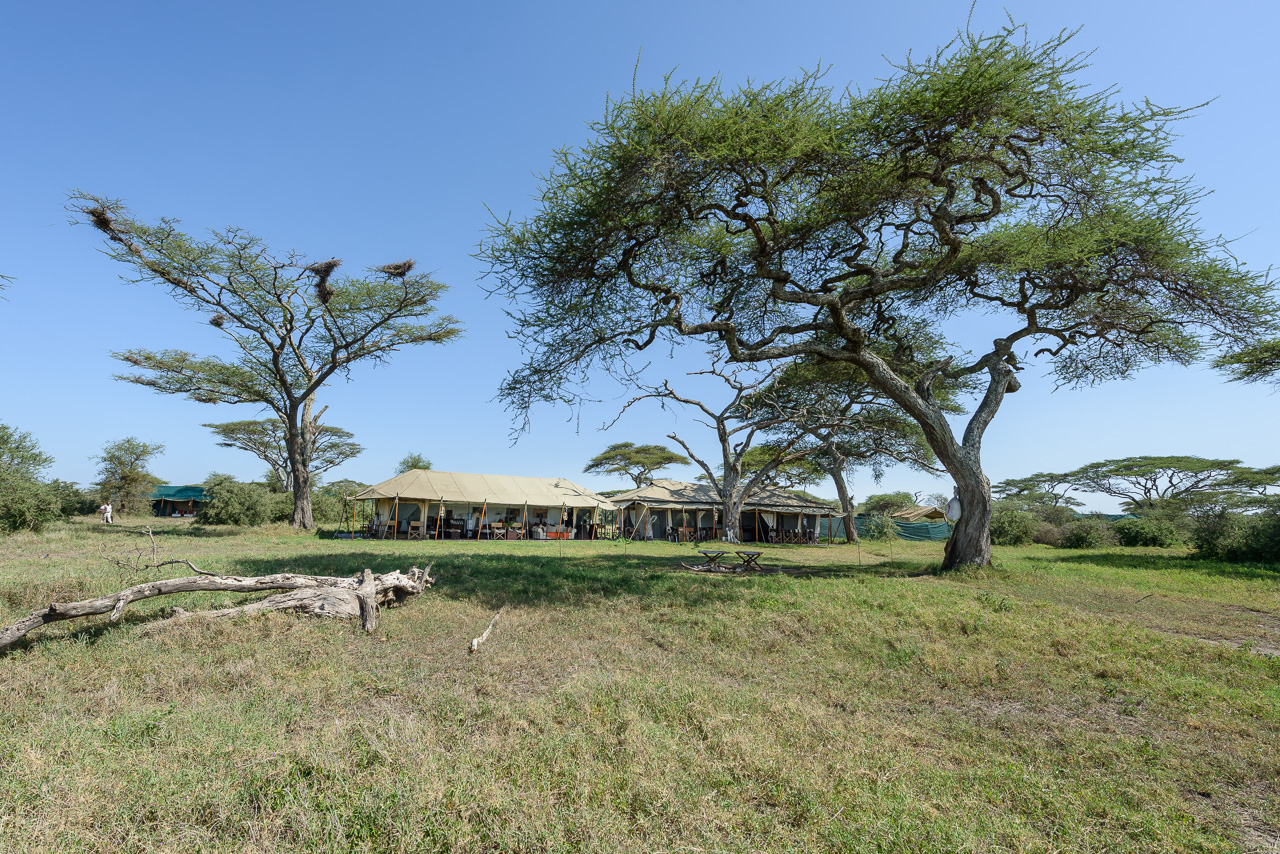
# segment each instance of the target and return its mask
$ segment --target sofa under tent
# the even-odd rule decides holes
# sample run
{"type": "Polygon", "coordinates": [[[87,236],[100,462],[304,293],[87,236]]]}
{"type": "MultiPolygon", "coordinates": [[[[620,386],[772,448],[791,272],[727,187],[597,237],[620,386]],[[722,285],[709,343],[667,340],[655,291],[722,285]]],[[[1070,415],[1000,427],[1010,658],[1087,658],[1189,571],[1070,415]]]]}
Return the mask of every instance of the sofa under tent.
{"type": "Polygon", "coordinates": [[[566,479],[448,472],[416,469],[364,489],[350,498],[342,533],[348,537],[366,536],[394,539],[595,539],[599,534],[602,512],[612,512],[614,507],[609,500],[566,479]],[[371,522],[358,528],[354,522],[356,502],[369,502],[371,522]]]}
{"type": "MultiPolygon", "coordinates": [[[[620,511],[623,536],[632,539],[665,539],[675,541],[719,540],[723,534],[722,503],[712,486],[656,478],[646,486],[613,496],[612,502],[620,511]]],[[[819,520],[835,512],[830,505],[807,499],[780,488],[765,488],[752,493],[744,503],[740,521],[739,539],[744,542],[818,543],[819,520]]]]}

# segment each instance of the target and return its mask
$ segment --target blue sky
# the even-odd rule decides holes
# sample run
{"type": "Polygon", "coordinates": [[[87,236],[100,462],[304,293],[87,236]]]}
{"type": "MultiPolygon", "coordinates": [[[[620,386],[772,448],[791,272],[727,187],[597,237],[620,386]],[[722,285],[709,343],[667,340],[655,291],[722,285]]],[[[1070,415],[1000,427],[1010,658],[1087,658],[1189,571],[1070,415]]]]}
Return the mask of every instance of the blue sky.
{"type": "MultiPolygon", "coordinates": [[[[70,3],[12,4],[0,24],[0,235],[0,272],[16,277],[0,301],[0,337],[7,355],[0,421],[33,433],[56,460],[51,475],[80,482],[94,480],[92,456],[105,442],[130,435],[167,445],[152,470],[172,483],[196,482],[216,470],[255,480],[266,467],[246,453],[217,448],[202,423],[254,417],[250,408],[202,405],[114,381],[111,351],[134,347],[222,351],[217,334],[154,287],[123,284],[91,228],[69,226],[63,200],[72,187],[121,198],[143,217],[177,216],[192,231],[233,224],[249,228],[278,249],[344,258],[350,269],[413,257],[451,288],[440,305],[467,326],[462,341],[402,352],[386,367],[362,366],[320,394],[330,423],[351,430],[367,451],[330,475],[377,482],[410,450],[427,454],[439,469],[571,477],[598,489],[623,483],[579,474],[585,461],[611,441],[659,442],[673,428],[709,454],[713,449],[691,416],[640,405],[602,434],[627,395],[601,382],[605,402],[582,412],[537,409],[532,431],[511,445],[509,416],[493,399],[498,383],[522,358],[505,336],[504,306],[478,287],[485,266],[472,257],[491,209],[525,216],[554,148],[582,143],[610,93],[657,86],[669,70],[686,79],[722,74],[729,83],[785,77],[829,63],[828,83],[871,85],[909,52],[929,53],[966,23],[968,4],[953,2],[847,2],[738,3],[70,3]]],[[[1235,253],[1254,270],[1276,265],[1280,175],[1269,166],[1278,132],[1273,40],[1280,18],[1272,3],[980,3],[973,13],[973,29],[992,31],[1011,13],[1038,39],[1081,26],[1076,45],[1094,53],[1085,81],[1119,86],[1125,99],[1186,106],[1212,101],[1181,126],[1184,170],[1214,192],[1200,206],[1205,230],[1237,239],[1235,253]]],[[[1207,368],[1150,370],[1131,381],[1079,391],[1058,390],[1033,366],[988,431],[983,454],[992,481],[1137,453],[1182,453],[1239,458],[1254,466],[1280,462],[1274,439],[1280,399],[1261,388],[1227,384],[1207,368]]],[[[853,484],[856,495],[892,489],[950,492],[949,482],[891,469],[879,487],[863,476],[853,484]]],[[[694,350],[659,368],[672,376],[701,367],[694,350]]]]}

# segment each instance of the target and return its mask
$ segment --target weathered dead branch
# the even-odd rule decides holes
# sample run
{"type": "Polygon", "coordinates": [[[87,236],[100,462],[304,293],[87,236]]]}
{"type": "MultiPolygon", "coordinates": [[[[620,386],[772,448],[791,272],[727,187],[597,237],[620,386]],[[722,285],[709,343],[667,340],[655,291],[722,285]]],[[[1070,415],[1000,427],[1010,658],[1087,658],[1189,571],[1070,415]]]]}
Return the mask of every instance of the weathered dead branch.
{"type": "Polygon", "coordinates": [[[504,609],[500,609],[491,620],[488,626],[481,636],[473,639],[470,646],[470,653],[476,653],[480,645],[487,640],[495,624],[504,609]]]}
{"type": "MultiPolygon", "coordinates": [[[[4,650],[34,629],[53,622],[109,613],[109,621],[118,621],[128,603],[178,593],[212,591],[251,593],[270,590],[291,590],[242,607],[200,613],[217,616],[288,610],[308,615],[347,618],[361,617],[364,630],[371,633],[376,628],[379,606],[399,604],[410,596],[419,595],[435,581],[429,574],[430,565],[422,569],[413,566],[407,574],[399,571],[374,576],[369,568],[352,578],[301,575],[288,573],[257,577],[221,576],[203,572],[186,561],[172,561],[168,563],[185,563],[201,575],[142,583],[103,597],[71,603],[54,603],[0,630],[0,650],[4,650]]],[[[175,609],[175,617],[191,616],[192,612],[175,609]]]]}

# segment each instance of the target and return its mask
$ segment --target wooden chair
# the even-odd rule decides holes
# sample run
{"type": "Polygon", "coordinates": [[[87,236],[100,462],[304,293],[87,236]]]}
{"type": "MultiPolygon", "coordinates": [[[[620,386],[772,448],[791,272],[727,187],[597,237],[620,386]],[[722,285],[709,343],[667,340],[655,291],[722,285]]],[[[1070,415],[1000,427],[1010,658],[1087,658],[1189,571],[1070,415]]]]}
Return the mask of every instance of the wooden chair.
{"type": "Polygon", "coordinates": [[[420,540],[423,539],[423,527],[421,521],[410,521],[408,524],[408,528],[406,538],[410,540],[416,539],[420,540]]]}

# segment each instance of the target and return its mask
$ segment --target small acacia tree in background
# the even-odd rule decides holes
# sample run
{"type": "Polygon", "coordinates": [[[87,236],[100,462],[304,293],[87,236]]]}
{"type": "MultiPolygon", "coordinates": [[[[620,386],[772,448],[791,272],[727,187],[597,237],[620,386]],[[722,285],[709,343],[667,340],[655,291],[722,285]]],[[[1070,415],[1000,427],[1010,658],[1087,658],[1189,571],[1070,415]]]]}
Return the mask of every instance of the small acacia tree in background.
{"type": "MultiPolygon", "coordinates": [[[[218,446],[247,451],[268,464],[275,488],[292,493],[292,473],[283,423],[278,419],[266,419],[202,425],[212,430],[219,439],[218,446]]],[[[358,456],[363,450],[362,446],[353,441],[353,434],[343,429],[327,425],[318,425],[311,433],[310,474],[315,478],[335,467],[358,456]]]]}
{"type": "Polygon", "coordinates": [[[114,355],[143,372],[118,377],[167,394],[181,394],[201,403],[246,403],[270,409],[282,423],[294,496],[292,524],[303,529],[315,527],[311,504],[311,466],[319,415],[315,408],[317,391],[335,375],[346,376],[355,363],[383,361],[402,346],[446,342],[458,334],[457,321],[450,316],[435,316],[435,302],[446,287],[423,274],[415,274],[412,260],[368,268],[366,278],[332,276],[342,262],[335,258],[313,262],[296,253],[276,255],[258,238],[238,228],[221,229],[204,241],[179,231],[177,220],[163,219],[153,225],[136,218],[120,201],[80,192],[71,195],[69,209],[104,234],[109,256],[134,270],[130,281],[162,284],[179,303],[203,314],[232,343],[232,358],[202,357],[184,351],[131,349],[114,355]]]}
{"type": "Polygon", "coordinates": [[[1199,506],[1248,504],[1254,496],[1261,496],[1280,485],[1280,467],[1257,469],[1243,466],[1239,460],[1206,458],[1184,455],[1180,456],[1138,456],[1090,463],[1060,477],[1078,491],[1099,494],[1121,499],[1123,509],[1141,514],[1161,511],[1186,512],[1199,506]]]}
{"type": "Polygon", "coordinates": [[[423,455],[418,453],[409,453],[397,464],[396,474],[403,474],[413,470],[432,470],[432,461],[423,455]]]}
{"type": "Polygon", "coordinates": [[[1038,44],[1014,25],[990,36],[964,33],[924,61],[908,60],[876,88],[834,93],[815,72],[789,81],[726,88],[721,81],[678,83],[612,100],[587,143],[559,151],[536,196],[540,207],[525,222],[497,221],[482,248],[498,290],[514,301],[513,330],[529,356],[500,389],[502,397],[524,418],[537,402],[575,402],[595,369],[614,369],[638,351],[688,338],[714,343],[735,362],[771,362],[803,356],[852,364],[911,418],[956,484],[963,509],[942,568],[989,564],[992,500],[981,457],[982,439],[1028,359],[1044,358],[1062,385],[1084,385],[1126,377],[1148,364],[1190,364],[1220,346],[1273,334],[1275,310],[1267,278],[1238,265],[1223,241],[1205,236],[1197,220],[1198,188],[1174,172],[1171,125],[1187,111],[1119,101],[1114,90],[1090,91],[1075,79],[1086,59],[1068,50],[1069,32],[1038,44]],[[978,315],[994,333],[990,342],[933,358],[914,355],[910,331],[978,315]],[[977,403],[958,431],[934,392],[939,380],[980,379],[977,403]]]}
{"type": "Polygon", "coordinates": [[[105,444],[100,455],[91,458],[99,463],[98,473],[99,481],[94,485],[101,501],[112,503],[116,512],[122,515],[139,512],[150,507],[150,497],[155,487],[165,482],[147,470],[147,464],[156,456],[164,451],[164,445],[159,443],[147,443],[132,436],[105,444]]]}
{"type": "Polygon", "coordinates": [[[637,489],[651,481],[655,473],[674,465],[689,465],[691,461],[685,456],[671,450],[665,446],[656,444],[636,445],[630,442],[613,443],[584,466],[583,472],[614,475],[630,478],[637,489]]]}

